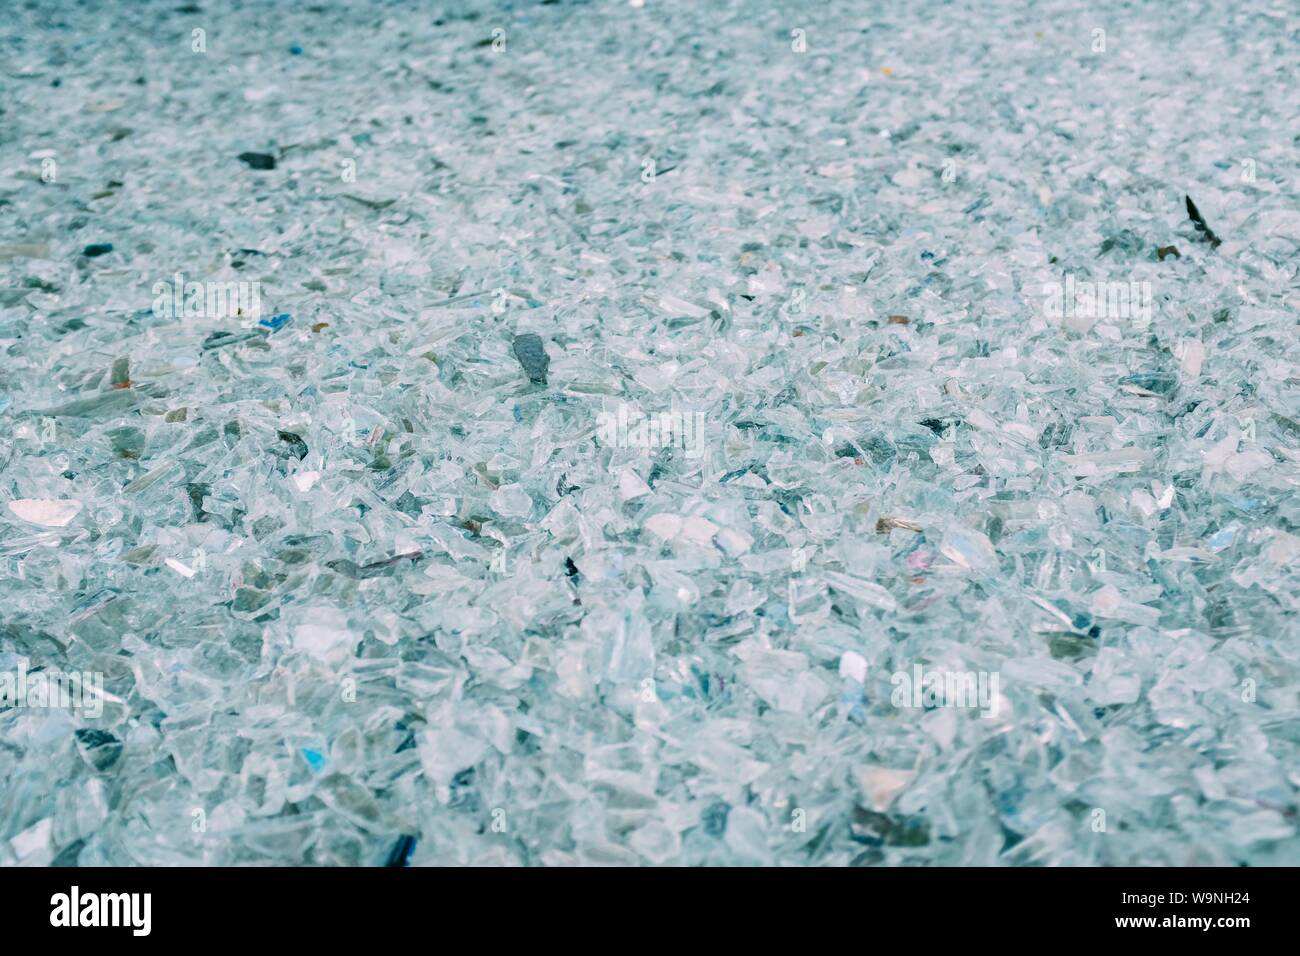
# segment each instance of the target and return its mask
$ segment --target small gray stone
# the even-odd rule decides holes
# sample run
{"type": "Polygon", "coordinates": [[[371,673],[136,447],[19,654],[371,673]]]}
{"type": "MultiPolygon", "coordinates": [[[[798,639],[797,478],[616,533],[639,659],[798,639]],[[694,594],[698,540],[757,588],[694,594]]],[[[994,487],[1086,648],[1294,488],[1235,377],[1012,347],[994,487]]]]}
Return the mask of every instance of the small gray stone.
{"type": "Polygon", "coordinates": [[[532,383],[543,385],[547,384],[547,374],[550,360],[540,336],[534,333],[524,333],[515,337],[513,343],[513,351],[532,383]]]}

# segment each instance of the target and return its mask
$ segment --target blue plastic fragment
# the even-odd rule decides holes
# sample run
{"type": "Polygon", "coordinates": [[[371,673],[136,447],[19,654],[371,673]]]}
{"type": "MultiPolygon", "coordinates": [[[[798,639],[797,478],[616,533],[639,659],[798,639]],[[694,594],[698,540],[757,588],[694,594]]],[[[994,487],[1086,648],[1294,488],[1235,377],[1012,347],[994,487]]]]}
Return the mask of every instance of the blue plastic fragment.
{"type": "Polygon", "coordinates": [[[291,313],[282,313],[260,320],[259,325],[267,328],[273,331],[278,331],[292,321],[291,313]]]}
{"type": "Polygon", "coordinates": [[[304,748],[302,752],[305,758],[313,771],[318,772],[322,769],[326,761],[326,757],[319,752],[311,749],[304,748]]]}

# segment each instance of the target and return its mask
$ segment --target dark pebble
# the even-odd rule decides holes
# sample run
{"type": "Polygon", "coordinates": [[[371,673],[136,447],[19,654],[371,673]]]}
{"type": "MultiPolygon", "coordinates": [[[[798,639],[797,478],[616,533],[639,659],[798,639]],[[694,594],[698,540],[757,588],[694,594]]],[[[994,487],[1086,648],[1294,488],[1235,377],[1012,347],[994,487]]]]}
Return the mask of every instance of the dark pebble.
{"type": "Polygon", "coordinates": [[[83,250],[83,254],[87,257],[96,257],[104,255],[113,251],[113,245],[110,243],[97,243],[88,245],[83,250]]]}
{"type": "Polygon", "coordinates": [[[240,154],[238,158],[253,169],[260,170],[272,170],[276,168],[276,161],[275,157],[269,154],[252,152],[245,152],[240,154]]]}
{"type": "Polygon", "coordinates": [[[550,361],[540,336],[534,333],[525,333],[515,337],[513,343],[513,352],[533,383],[543,385],[547,385],[547,375],[550,361]]]}

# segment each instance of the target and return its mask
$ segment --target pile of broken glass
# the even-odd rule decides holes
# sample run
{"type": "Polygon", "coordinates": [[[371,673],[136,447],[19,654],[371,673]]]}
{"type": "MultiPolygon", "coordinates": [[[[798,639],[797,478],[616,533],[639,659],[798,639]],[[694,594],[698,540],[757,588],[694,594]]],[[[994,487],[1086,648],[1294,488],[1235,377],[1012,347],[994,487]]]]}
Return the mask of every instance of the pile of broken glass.
{"type": "Polygon", "coordinates": [[[0,37],[0,864],[1257,865],[1300,862],[1300,336],[1296,11],[1281,2],[1249,14],[1216,0],[1197,18],[1120,3],[815,4],[624,0],[239,7],[156,0],[131,5],[15,4],[0,37]]]}

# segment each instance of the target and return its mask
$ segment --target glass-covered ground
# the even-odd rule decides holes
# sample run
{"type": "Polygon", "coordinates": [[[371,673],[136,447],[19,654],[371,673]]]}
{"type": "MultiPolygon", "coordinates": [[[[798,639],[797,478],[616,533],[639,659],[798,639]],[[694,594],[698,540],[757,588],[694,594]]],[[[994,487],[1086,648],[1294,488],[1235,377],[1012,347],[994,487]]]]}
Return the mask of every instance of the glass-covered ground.
{"type": "Polygon", "coordinates": [[[0,671],[15,689],[0,709],[0,864],[1254,865],[1299,863],[1300,709],[1300,136],[1300,15],[1291,3],[831,2],[350,3],[14,2],[0,21],[0,671]],[[30,692],[60,674],[83,675],[93,694],[59,707],[30,692]]]}

